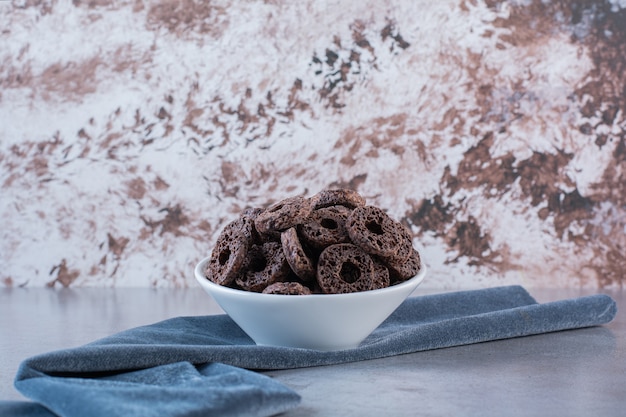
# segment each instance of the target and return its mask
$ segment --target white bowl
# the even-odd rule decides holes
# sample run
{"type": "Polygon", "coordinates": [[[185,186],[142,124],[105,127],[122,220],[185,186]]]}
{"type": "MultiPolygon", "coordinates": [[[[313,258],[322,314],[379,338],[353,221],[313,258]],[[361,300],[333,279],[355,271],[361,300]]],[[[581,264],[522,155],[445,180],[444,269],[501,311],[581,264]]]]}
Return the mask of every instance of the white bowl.
{"type": "Polygon", "coordinates": [[[280,346],[328,351],[355,348],[391,314],[416,288],[423,280],[426,274],[426,268],[423,264],[419,274],[404,282],[383,289],[343,294],[284,295],[255,293],[231,288],[216,284],[205,277],[204,272],[209,256],[197,264],[194,271],[195,277],[202,287],[257,345],[280,346]]]}

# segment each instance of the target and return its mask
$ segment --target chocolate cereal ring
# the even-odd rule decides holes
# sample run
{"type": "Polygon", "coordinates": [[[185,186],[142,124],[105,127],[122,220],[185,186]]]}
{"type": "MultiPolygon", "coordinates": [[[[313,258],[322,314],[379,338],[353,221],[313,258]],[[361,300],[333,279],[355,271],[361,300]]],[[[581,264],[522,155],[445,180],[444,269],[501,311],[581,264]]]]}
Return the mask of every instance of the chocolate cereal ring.
{"type": "Polygon", "coordinates": [[[242,271],[253,236],[254,228],[252,220],[244,215],[243,215],[226,225],[218,237],[216,244],[212,251],[209,261],[205,270],[205,276],[210,280],[220,285],[229,286],[242,271]]]}
{"type": "Polygon", "coordinates": [[[256,217],[254,222],[257,231],[262,234],[269,235],[279,235],[281,232],[301,223],[308,217],[312,209],[309,199],[299,196],[284,199],[271,205],[256,217]]]}
{"type": "Polygon", "coordinates": [[[262,292],[265,294],[271,294],[294,295],[308,295],[312,293],[309,288],[297,282],[277,282],[266,287],[262,292]]]}
{"type": "Polygon", "coordinates": [[[377,289],[374,278],[375,267],[372,258],[365,252],[353,244],[348,243],[344,243],[330,246],[323,250],[319,258],[317,266],[317,281],[323,293],[331,294],[334,293],[349,293],[377,289]]]}
{"type": "Polygon", "coordinates": [[[322,249],[333,244],[344,243],[348,243],[350,239],[346,226],[346,222],[351,210],[343,206],[338,205],[322,208],[312,211],[308,221],[301,226],[300,230],[303,240],[313,247],[318,249],[322,249]]]}
{"type": "Polygon", "coordinates": [[[397,263],[408,257],[412,246],[412,242],[409,234],[402,224],[393,220],[380,208],[373,206],[365,206],[355,208],[348,217],[346,225],[351,241],[367,253],[381,257],[383,260],[397,263]]]}
{"type": "Polygon", "coordinates": [[[280,242],[266,242],[261,245],[252,245],[248,253],[248,257],[244,272],[235,279],[236,284],[242,289],[255,292],[260,292],[268,286],[276,282],[284,281],[291,271],[284,254],[280,242]]]}
{"type": "Polygon", "coordinates": [[[313,280],[315,277],[315,265],[313,261],[306,252],[301,243],[296,228],[292,227],[281,233],[281,242],[283,251],[287,261],[295,274],[305,282],[313,280]]]}
{"type": "Polygon", "coordinates": [[[350,208],[353,208],[365,205],[366,201],[363,197],[354,190],[346,189],[335,189],[331,190],[323,190],[311,197],[311,203],[313,210],[321,208],[340,205],[350,208]]]}
{"type": "Polygon", "coordinates": [[[408,279],[418,274],[422,266],[420,254],[416,249],[412,249],[411,253],[408,259],[401,263],[391,264],[388,265],[391,281],[394,284],[406,281],[408,279]]]}
{"type": "Polygon", "coordinates": [[[256,229],[256,227],[254,223],[259,214],[261,214],[264,210],[260,208],[252,207],[251,208],[247,208],[242,211],[241,217],[248,220],[252,223],[252,243],[262,243],[262,238],[259,233],[256,229]]]}
{"type": "Polygon", "coordinates": [[[395,230],[397,241],[398,241],[396,254],[383,260],[389,265],[400,265],[404,263],[408,260],[412,253],[413,249],[412,241],[412,237],[409,229],[399,222],[394,221],[395,225],[395,230]]]}
{"type": "Polygon", "coordinates": [[[373,256],[372,258],[374,266],[374,285],[377,289],[380,288],[385,288],[390,286],[391,280],[391,272],[389,268],[382,262],[373,256]]]}

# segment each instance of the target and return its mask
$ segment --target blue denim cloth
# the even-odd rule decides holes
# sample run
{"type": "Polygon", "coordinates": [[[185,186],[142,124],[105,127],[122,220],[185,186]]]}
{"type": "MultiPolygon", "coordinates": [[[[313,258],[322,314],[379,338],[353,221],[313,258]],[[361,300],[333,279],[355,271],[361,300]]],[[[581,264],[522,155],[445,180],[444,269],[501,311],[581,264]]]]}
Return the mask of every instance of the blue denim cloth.
{"type": "Polygon", "coordinates": [[[539,304],[519,285],[409,298],[357,348],[331,352],[323,352],[305,349],[258,346],[226,315],[175,318],[122,332],[81,347],[48,353],[28,359],[22,363],[15,380],[16,389],[36,402],[0,402],[0,416],[102,416],[129,415],[189,416],[193,415],[250,416],[272,415],[297,407],[300,399],[297,393],[256,371],[305,367],[359,361],[427,350],[605,324],[612,320],[616,313],[616,302],[604,294],[539,304]]]}

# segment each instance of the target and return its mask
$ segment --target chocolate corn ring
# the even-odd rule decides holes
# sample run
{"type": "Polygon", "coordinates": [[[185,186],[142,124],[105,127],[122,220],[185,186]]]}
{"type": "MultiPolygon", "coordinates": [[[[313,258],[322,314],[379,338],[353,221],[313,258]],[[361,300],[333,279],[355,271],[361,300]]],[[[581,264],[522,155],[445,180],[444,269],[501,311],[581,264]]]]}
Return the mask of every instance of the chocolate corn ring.
{"type": "Polygon", "coordinates": [[[343,206],[332,206],[313,210],[307,221],[300,228],[302,239],[311,246],[320,250],[331,245],[341,243],[348,243],[350,239],[346,226],[346,222],[351,210],[343,206]]]}
{"type": "Polygon", "coordinates": [[[330,190],[323,190],[311,197],[311,203],[313,210],[331,206],[336,206],[338,205],[353,208],[365,205],[366,201],[365,198],[353,190],[347,189],[334,189],[330,190]]]}
{"type": "Polygon", "coordinates": [[[346,227],[349,235],[352,242],[366,252],[372,255],[376,255],[386,261],[397,263],[407,258],[411,252],[412,242],[407,229],[400,223],[393,220],[380,208],[373,206],[356,207],[349,216],[346,223],[346,227]]]}
{"type": "Polygon", "coordinates": [[[322,291],[327,294],[340,293],[349,293],[377,289],[376,283],[374,277],[375,269],[373,261],[369,255],[353,244],[348,243],[344,243],[330,246],[323,250],[319,258],[317,266],[317,281],[322,291]]]}
{"type": "Polygon", "coordinates": [[[265,294],[271,294],[294,295],[308,295],[312,293],[309,288],[297,282],[277,282],[266,287],[262,292],[265,294]]]}
{"type": "Polygon", "coordinates": [[[236,278],[242,271],[246,261],[247,253],[252,241],[254,232],[253,221],[245,215],[243,215],[226,225],[218,237],[216,244],[212,251],[209,261],[205,270],[205,276],[210,280],[217,284],[227,286],[231,285],[236,278]]]}
{"type": "Polygon", "coordinates": [[[403,282],[409,279],[418,274],[422,266],[420,254],[417,250],[413,249],[408,259],[401,263],[391,264],[388,265],[391,280],[392,284],[403,282]]]}
{"type": "Polygon", "coordinates": [[[288,276],[291,271],[286,259],[280,243],[276,242],[267,242],[261,245],[252,245],[248,253],[248,258],[243,273],[236,278],[235,282],[241,289],[256,292],[261,292],[268,286],[276,282],[284,281],[288,276]]]}
{"type": "Polygon", "coordinates": [[[395,221],[395,231],[397,240],[396,253],[390,257],[387,257],[383,259],[388,266],[401,265],[407,261],[412,254],[413,249],[412,237],[409,229],[399,222],[395,221]]]}
{"type": "Polygon", "coordinates": [[[384,288],[389,286],[391,282],[391,272],[389,268],[381,261],[374,257],[372,257],[373,262],[374,266],[374,286],[377,288],[384,288]]]}
{"type": "Polygon", "coordinates": [[[301,279],[306,282],[311,281],[315,278],[315,266],[314,262],[306,252],[300,241],[296,228],[297,227],[292,227],[281,233],[281,242],[283,251],[287,261],[295,274],[301,279]]]}
{"type": "Polygon", "coordinates": [[[282,232],[296,225],[303,223],[312,211],[310,200],[306,198],[300,196],[287,198],[271,205],[256,217],[254,222],[257,231],[262,234],[278,236],[282,232]]]}

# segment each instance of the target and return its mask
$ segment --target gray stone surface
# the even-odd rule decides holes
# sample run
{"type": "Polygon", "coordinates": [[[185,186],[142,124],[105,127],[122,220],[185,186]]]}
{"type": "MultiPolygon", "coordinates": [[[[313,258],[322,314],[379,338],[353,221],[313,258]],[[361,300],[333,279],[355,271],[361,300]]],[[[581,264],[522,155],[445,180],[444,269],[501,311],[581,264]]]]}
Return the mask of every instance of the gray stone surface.
{"type": "MultiPolygon", "coordinates": [[[[284,416],[457,416],[556,416],[623,415],[626,401],[626,298],[624,291],[604,291],[618,302],[618,317],[605,326],[436,350],[370,361],[333,366],[266,372],[302,395],[302,405],[284,416]]],[[[78,289],[14,288],[0,290],[0,400],[24,399],[13,387],[12,382],[19,363],[24,359],[35,354],[81,345],[122,330],[177,316],[221,313],[221,309],[199,289],[119,289],[83,288],[78,289]]],[[[530,289],[530,293],[541,303],[595,293],[590,291],[530,289]]]]}

